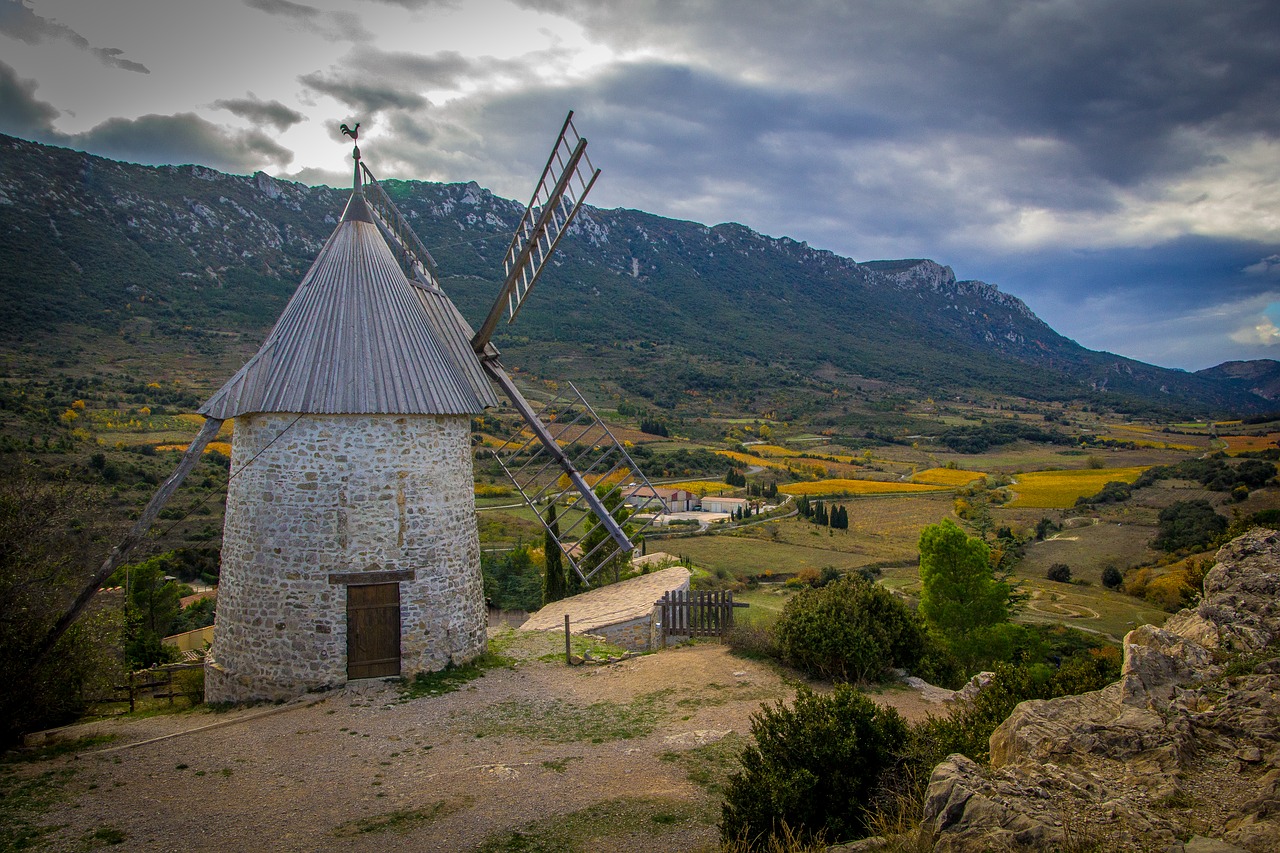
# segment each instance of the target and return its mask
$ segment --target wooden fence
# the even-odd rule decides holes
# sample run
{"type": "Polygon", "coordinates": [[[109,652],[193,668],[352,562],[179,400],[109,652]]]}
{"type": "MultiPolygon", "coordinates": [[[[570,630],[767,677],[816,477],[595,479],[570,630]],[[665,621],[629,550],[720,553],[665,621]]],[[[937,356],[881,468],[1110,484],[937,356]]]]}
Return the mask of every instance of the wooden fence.
{"type": "Polygon", "coordinates": [[[733,612],[735,608],[748,607],[747,603],[734,603],[732,591],[725,592],[689,591],[678,590],[665,593],[657,603],[660,610],[661,629],[663,636],[700,637],[708,636],[723,637],[733,625],[733,612]]]}
{"type": "Polygon", "coordinates": [[[175,684],[175,674],[183,671],[203,669],[204,663],[175,663],[129,673],[124,684],[113,686],[111,695],[98,697],[90,700],[95,704],[123,703],[128,701],[130,713],[136,710],[137,699],[148,697],[167,700],[172,706],[174,698],[186,696],[183,685],[175,684]]]}

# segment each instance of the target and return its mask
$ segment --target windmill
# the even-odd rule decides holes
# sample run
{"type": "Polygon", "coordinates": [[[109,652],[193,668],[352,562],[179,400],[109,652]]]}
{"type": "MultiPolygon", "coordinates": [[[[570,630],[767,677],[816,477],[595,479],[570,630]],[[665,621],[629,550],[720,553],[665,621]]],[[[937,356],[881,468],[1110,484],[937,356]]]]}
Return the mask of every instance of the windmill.
{"type": "MultiPolygon", "coordinates": [[[[586,154],[587,140],[579,135],[568,112],[540,178],[516,228],[503,260],[504,284],[470,344],[483,372],[501,389],[526,425],[523,437],[507,441],[493,455],[530,506],[558,504],[587,510],[565,529],[548,521],[548,513],[537,511],[540,522],[565,553],[572,571],[585,583],[634,547],[612,510],[605,506],[621,496],[624,480],[631,480],[632,493],[656,496],[656,492],[616,437],[572,383],[564,383],[562,392],[536,410],[522,394],[503,365],[491,339],[505,312],[508,325],[514,322],[600,174],[586,154]],[[585,551],[569,546],[569,540],[594,522],[608,532],[585,551]]],[[[438,282],[434,259],[360,157],[356,155],[374,218],[386,238],[398,249],[408,276],[428,292],[444,293],[438,282]]]]}
{"type": "MultiPolygon", "coordinates": [[[[478,330],[470,326],[440,286],[434,259],[354,148],[353,191],[341,219],[259,351],[199,409],[207,420],[172,473],[39,651],[47,652],[109,575],[125,560],[227,419],[235,418],[215,640],[206,662],[206,697],[215,701],[277,699],[359,678],[435,669],[472,658],[483,650],[485,621],[474,505],[470,418],[498,404],[494,384],[507,396],[524,424],[519,437],[494,453],[585,584],[633,547],[618,508],[623,480],[640,479],[639,494],[655,494],[626,450],[571,383],[559,397],[536,407],[520,392],[491,340],[504,312],[514,322],[598,178],[569,114],[566,118],[505,255],[503,287],[478,330]],[[541,507],[554,504],[582,510],[563,531],[541,507]]],[[[358,142],[359,125],[341,131],[358,142]]]]}

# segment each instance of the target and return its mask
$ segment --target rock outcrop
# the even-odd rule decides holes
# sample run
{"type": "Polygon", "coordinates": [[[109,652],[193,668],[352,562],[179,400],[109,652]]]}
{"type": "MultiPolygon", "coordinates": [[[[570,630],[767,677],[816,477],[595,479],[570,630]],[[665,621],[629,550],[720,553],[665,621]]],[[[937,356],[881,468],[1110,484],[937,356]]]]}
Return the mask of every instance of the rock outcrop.
{"type": "Polygon", "coordinates": [[[1280,533],[1256,529],[1223,546],[1205,580],[1203,602],[1170,618],[1163,629],[1144,625],[1125,636],[1122,679],[1099,691],[1051,700],[1023,702],[991,736],[989,770],[958,754],[934,769],[926,795],[922,849],[949,851],[1077,849],[1164,851],[1280,851],[1280,533]]]}

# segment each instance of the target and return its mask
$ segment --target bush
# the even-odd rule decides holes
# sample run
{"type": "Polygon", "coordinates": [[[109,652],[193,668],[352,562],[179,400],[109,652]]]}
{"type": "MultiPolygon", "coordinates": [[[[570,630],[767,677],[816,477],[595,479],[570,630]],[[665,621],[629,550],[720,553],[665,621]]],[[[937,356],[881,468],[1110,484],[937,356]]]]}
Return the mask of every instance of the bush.
{"type": "Polygon", "coordinates": [[[785,836],[787,829],[806,842],[820,838],[843,840],[866,835],[868,814],[884,778],[896,775],[908,740],[908,726],[896,710],[880,707],[847,684],[838,684],[831,695],[820,695],[801,687],[790,709],[781,703],[764,707],[751,721],[756,744],[746,749],[740,757],[741,769],[729,777],[720,826],[722,839],[752,850],[766,848],[772,838],[785,836]]]}
{"type": "Polygon", "coordinates": [[[1004,721],[1020,702],[1031,699],[1046,699],[1086,692],[1102,688],[1120,676],[1120,656],[1112,646],[1077,651],[1065,658],[1056,669],[1048,664],[996,664],[993,678],[971,701],[954,705],[945,717],[930,717],[913,727],[909,761],[904,771],[915,784],[923,784],[934,767],[950,754],[958,752],[980,763],[988,762],[990,737],[995,728],[1004,721]]]}
{"type": "Polygon", "coordinates": [[[726,634],[725,641],[733,651],[750,658],[760,659],[781,657],[771,626],[762,620],[737,620],[726,634]]]}
{"type": "Polygon", "coordinates": [[[1107,565],[1102,572],[1102,582],[1105,587],[1109,589],[1116,589],[1120,587],[1124,579],[1120,571],[1113,565],[1107,565]]]}
{"type": "Polygon", "coordinates": [[[1062,563],[1055,563],[1050,565],[1046,573],[1047,580],[1063,583],[1070,583],[1072,578],[1072,573],[1070,567],[1062,563]]]}
{"type": "Polygon", "coordinates": [[[921,620],[898,598],[883,588],[856,576],[850,576],[819,588],[802,590],[787,602],[775,629],[778,648],[785,662],[813,676],[844,681],[875,681],[891,667],[913,668],[924,648],[924,632],[921,620]]]}
{"type": "Polygon", "coordinates": [[[1226,518],[1216,513],[1208,501],[1201,499],[1186,501],[1179,501],[1162,510],[1158,517],[1160,534],[1152,543],[1154,547],[1170,552],[1184,549],[1204,547],[1212,542],[1226,530],[1228,523],[1226,518]]]}

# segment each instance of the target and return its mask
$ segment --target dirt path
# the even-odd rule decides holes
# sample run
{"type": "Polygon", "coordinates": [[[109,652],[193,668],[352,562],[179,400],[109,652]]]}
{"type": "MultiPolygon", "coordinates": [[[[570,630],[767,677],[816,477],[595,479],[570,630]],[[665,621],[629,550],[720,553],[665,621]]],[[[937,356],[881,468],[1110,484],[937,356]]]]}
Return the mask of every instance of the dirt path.
{"type": "MultiPolygon", "coordinates": [[[[62,827],[49,837],[48,850],[85,850],[103,827],[121,832],[130,851],[288,851],[529,849],[512,832],[554,843],[547,849],[685,851],[715,848],[719,803],[714,787],[733,766],[760,702],[789,697],[793,691],[775,670],[731,655],[719,644],[695,644],[600,667],[567,668],[560,662],[529,659],[512,669],[494,669],[454,693],[405,701],[395,684],[365,681],[285,707],[246,709],[228,714],[198,713],[87,725],[80,734],[111,733],[118,737],[106,750],[31,765],[24,773],[74,768],[64,799],[46,815],[46,823],[62,827]]],[[[916,720],[931,709],[914,691],[891,689],[872,696],[916,720]]]]}

